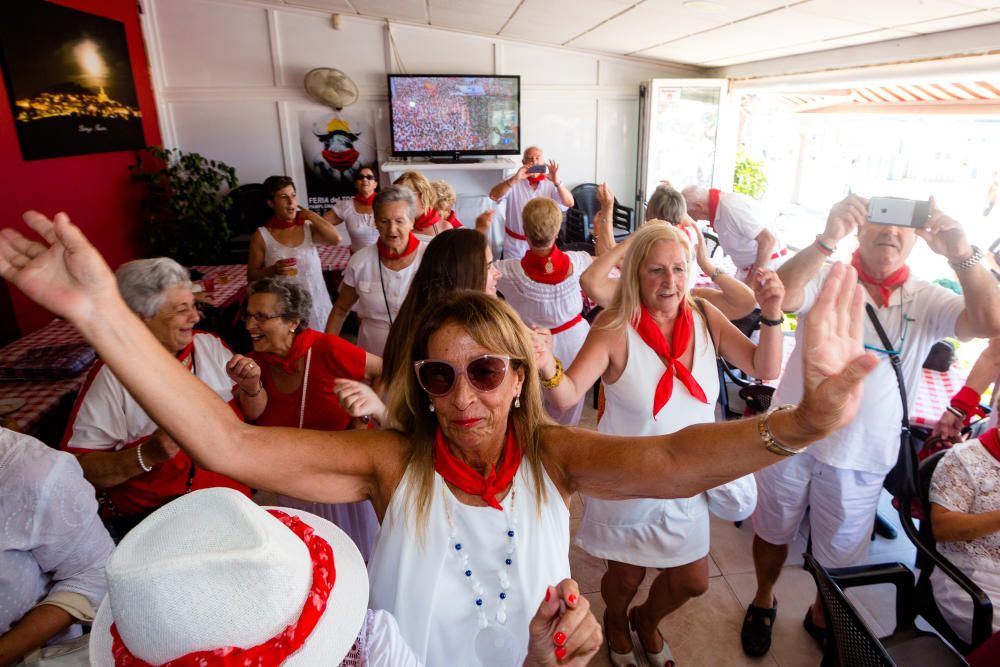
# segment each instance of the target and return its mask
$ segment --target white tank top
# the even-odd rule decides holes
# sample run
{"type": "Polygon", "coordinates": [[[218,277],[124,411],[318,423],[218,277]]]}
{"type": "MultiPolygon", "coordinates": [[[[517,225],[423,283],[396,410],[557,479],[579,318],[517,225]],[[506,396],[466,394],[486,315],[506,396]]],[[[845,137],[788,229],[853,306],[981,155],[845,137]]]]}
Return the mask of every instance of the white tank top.
{"type": "Polygon", "coordinates": [[[533,478],[528,465],[523,464],[515,478],[514,489],[503,501],[504,512],[488,507],[476,507],[460,504],[436,472],[424,540],[418,539],[413,512],[406,505],[408,486],[413,483],[409,470],[404,475],[389,504],[369,564],[371,587],[370,608],[388,610],[397,619],[402,635],[424,665],[461,665],[465,667],[520,666],[527,652],[529,623],[543,597],[547,586],[569,577],[569,510],[548,475],[542,472],[546,498],[538,506],[533,478]],[[478,608],[467,568],[481,581],[483,608],[492,626],[498,625],[495,619],[501,590],[500,571],[507,569],[506,622],[501,626],[510,639],[507,650],[476,651],[476,638],[480,631],[478,608]],[[516,543],[509,568],[506,564],[509,528],[514,530],[516,543]],[[506,652],[508,660],[481,662],[477,655],[486,654],[495,660],[506,652]]]}
{"type": "Polygon", "coordinates": [[[269,266],[282,259],[296,258],[297,276],[283,276],[282,279],[297,283],[308,290],[312,299],[312,306],[308,326],[319,331],[323,331],[332,308],[332,302],[323,277],[321,262],[311,235],[311,226],[307,224],[303,226],[304,238],[302,243],[294,247],[287,246],[277,241],[266,227],[259,228],[265,247],[265,265],[269,266]]]}

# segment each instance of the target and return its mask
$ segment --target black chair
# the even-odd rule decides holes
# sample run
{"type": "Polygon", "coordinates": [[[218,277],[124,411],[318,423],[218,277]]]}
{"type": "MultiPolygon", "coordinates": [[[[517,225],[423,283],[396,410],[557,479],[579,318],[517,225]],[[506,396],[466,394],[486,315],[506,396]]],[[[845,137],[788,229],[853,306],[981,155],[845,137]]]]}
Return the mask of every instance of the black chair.
{"type": "Polygon", "coordinates": [[[229,192],[227,197],[232,203],[226,214],[227,222],[232,235],[226,250],[226,256],[230,262],[243,264],[247,262],[250,239],[258,227],[264,226],[273,214],[272,210],[267,204],[267,196],[262,183],[243,184],[229,192]]]}
{"type": "Polygon", "coordinates": [[[898,511],[903,530],[917,549],[917,565],[921,571],[916,585],[915,608],[917,613],[928,621],[934,629],[966,655],[992,635],[993,608],[989,597],[963,572],[937,550],[933,534],[929,497],[931,480],[935,469],[946,451],[940,451],[923,460],[918,469],[917,489],[919,495],[916,499],[904,495],[899,500],[898,511]],[[931,575],[935,568],[940,569],[969,595],[973,611],[971,642],[964,641],[949,625],[937,605],[931,583],[931,575]],[[914,515],[915,508],[920,510],[922,518],[914,515]]]}
{"type": "Polygon", "coordinates": [[[967,665],[963,657],[936,634],[920,630],[915,626],[914,581],[912,572],[902,563],[885,563],[827,570],[807,552],[804,556],[806,570],[813,575],[826,615],[830,636],[821,665],[825,667],[891,667],[897,665],[905,667],[967,665]],[[878,638],[845,595],[844,590],[853,587],[889,583],[896,587],[896,629],[888,637],[878,638]]]}
{"type": "Polygon", "coordinates": [[[714,233],[702,230],[702,235],[705,240],[706,248],[709,257],[713,258],[717,251],[721,248],[718,238],[714,233]]]}
{"type": "MultiPolygon", "coordinates": [[[[592,243],[592,231],[590,219],[587,215],[580,210],[575,208],[570,208],[566,210],[561,237],[562,236],[564,246],[569,244],[578,243],[592,243]]],[[[565,246],[561,249],[565,250],[565,246]]]]}
{"type": "Polygon", "coordinates": [[[574,208],[585,214],[589,220],[593,220],[600,208],[597,198],[598,183],[584,183],[572,188],[571,193],[574,199],[574,208]]]}
{"type": "Polygon", "coordinates": [[[614,235],[616,242],[621,242],[631,234],[635,229],[635,219],[634,210],[619,203],[615,200],[613,208],[612,226],[614,235]]]}

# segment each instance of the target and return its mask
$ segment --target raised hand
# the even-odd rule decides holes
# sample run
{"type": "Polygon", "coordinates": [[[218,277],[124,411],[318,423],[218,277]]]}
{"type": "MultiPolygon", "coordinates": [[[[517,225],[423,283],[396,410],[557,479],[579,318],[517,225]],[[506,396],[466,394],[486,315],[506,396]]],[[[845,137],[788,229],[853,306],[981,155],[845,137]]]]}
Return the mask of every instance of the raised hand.
{"type": "Polygon", "coordinates": [[[761,309],[762,315],[768,319],[780,319],[782,314],[781,306],[785,293],[783,284],[775,271],[768,269],[757,269],[754,274],[751,285],[757,302],[761,309]]]}
{"type": "Polygon", "coordinates": [[[877,365],[877,358],[863,350],[863,326],[865,319],[861,288],[857,283],[857,275],[855,269],[838,262],[831,268],[814,306],[800,325],[806,327],[802,342],[804,394],[796,411],[797,422],[809,435],[824,437],[849,423],[856,415],[862,395],[863,379],[877,365]]]}
{"type": "Polygon", "coordinates": [[[232,381],[240,386],[245,393],[254,394],[259,390],[261,381],[261,369],[253,360],[240,354],[235,354],[232,358],[226,365],[226,370],[227,374],[232,381]]]}
{"type": "Polygon", "coordinates": [[[580,594],[578,584],[573,579],[565,579],[556,586],[548,586],[544,598],[529,624],[529,641],[528,654],[523,664],[527,667],[567,666],[582,667],[588,664],[602,644],[602,632],[599,624],[590,609],[589,601],[580,594]]]}
{"type": "Polygon", "coordinates": [[[854,194],[850,194],[831,208],[822,237],[827,245],[832,246],[858,229],[866,223],[868,200],[854,194]]]}
{"type": "Polygon", "coordinates": [[[536,364],[543,377],[550,377],[556,372],[555,359],[552,352],[552,335],[550,330],[540,328],[532,324],[529,331],[534,351],[536,364]]]}
{"type": "Polygon", "coordinates": [[[512,177],[514,180],[519,181],[525,180],[528,177],[527,166],[521,165],[512,177]]]}
{"type": "Polygon", "coordinates": [[[28,226],[43,238],[45,242],[31,241],[11,228],[0,229],[0,275],[15,285],[30,298],[47,309],[77,324],[91,317],[101,317],[102,305],[120,300],[115,277],[101,255],[64,213],[57,213],[53,221],[37,211],[27,211],[23,217],[28,226]]]}
{"type": "Polygon", "coordinates": [[[387,408],[376,392],[369,386],[362,382],[346,379],[336,379],[333,386],[333,391],[340,401],[342,407],[348,415],[354,418],[373,417],[381,423],[385,423],[387,416],[387,408]]]}
{"type": "Polygon", "coordinates": [[[490,209],[482,212],[475,220],[475,229],[486,235],[488,232],[493,222],[494,210],[490,209]]]}
{"type": "Polygon", "coordinates": [[[915,229],[916,234],[924,239],[933,252],[943,256],[952,261],[961,261],[969,257],[973,252],[961,224],[937,209],[935,198],[930,197],[930,213],[924,229],[915,229]]]}
{"type": "Polygon", "coordinates": [[[548,161],[548,172],[547,177],[555,184],[560,183],[557,176],[559,165],[553,160],[548,161]]]}
{"type": "Polygon", "coordinates": [[[609,185],[605,182],[599,185],[596,193],[596,197],[601,209],[609,211],[613,208],[615,199],[613,191],[609,185]]]}

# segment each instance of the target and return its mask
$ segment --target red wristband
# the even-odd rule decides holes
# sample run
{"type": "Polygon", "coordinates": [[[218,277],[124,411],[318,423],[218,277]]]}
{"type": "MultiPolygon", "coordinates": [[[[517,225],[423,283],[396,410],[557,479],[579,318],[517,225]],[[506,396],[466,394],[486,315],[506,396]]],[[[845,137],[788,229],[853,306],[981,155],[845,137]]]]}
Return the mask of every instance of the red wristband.
{"type": "Polygon", "coordinates": [[[961,411],[966,415],[965,420],[967,426],[973,417],[977,416],[981,417],[986,415],[980,405],[981,396],[977,391],[966,385],[951,399],[951,406],[961,411]]]}

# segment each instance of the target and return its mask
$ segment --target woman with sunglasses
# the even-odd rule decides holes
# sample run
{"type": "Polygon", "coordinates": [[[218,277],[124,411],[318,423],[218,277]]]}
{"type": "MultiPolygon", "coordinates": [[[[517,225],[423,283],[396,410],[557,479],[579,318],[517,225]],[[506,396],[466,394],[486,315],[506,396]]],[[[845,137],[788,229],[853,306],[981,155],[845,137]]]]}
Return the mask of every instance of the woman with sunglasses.
{"type": "MultiPolygon", "coordinates": [[[[371,501],[383,524],[371,561],[372,606],[393,612],[409,645],[426,664],[515,665],[524,657],[528,646],[527,620],[546,593],[548,583],[568,576],[569,500],[575,491],[606,499],[690,496],[776,462],[845,424],[857,412],[861,382],[876,360],[862,351],[861,299],[853,269],[838,264],[830,272],[805,332],[804,393],[801,402],[754,419],[689,427],[676,434],[642,438],[618,437],[553,425],[544,414],[532,339],[512,308],[483,293],[461,292],[434,303],[413,323],[414,335],[408,360],[416,370],[393,380],[392,430],[337,432],[265,428],[240,422],[225,405],[174,362],[122,302],[105,261],[64,213],[53,221],[31,211],[24,218],[47,242],[32,242],[9,228],[0,233],[0,274],[41,305],[73,322],[154,418],[201,464],[257,487],[319,502],[371,501]]],[[[582,646],[560,628],[552,635],[552,655],[564,663],[580,654],[582,646]]]]}
{"type": "MultiPolygon", "coordinates": [[[[780,373],[782,342],[781,328],[783,287],[774,272],[762,270],[754,278],[755,296],[762,309],[762,328],[759,346],[749,341],[714,305],[688,295],[690,250],[687,236],[675,225],[646,225],[631,237],[613,302],[599,317],[573,363],[562,377],[561,364],[549,351],[539,363],[548,399],[563,410],[576,404],[597,380],[603,380],[607,407],[598,425],[599,432],[627,436],[667,435],[691,424],[714,422],[719,386],[717,356],[756,378],[772,379],[780,373]]],[[[591,555],[608,561],[600,592],[606,604],[605,622],[611,661],[618,667],[638,663],[629,636],[630,623],[639,637],[648,662],[655,667],[674,665],[672,652],[657,629],[661,620],[691,598],[703,594],[708,588],[709,514],[707,494],[701,493],[674,500],[655,499],[609,500],[585,496],[585,510],[575,542],[591,555]],[[648,568],[659,569],[646,602],[629,610],[630,604],[648,568]]],[[[748,490],[738,493],[735,504],[752,506],[748,490]]]]}
{"type": "Polygon", "coordinates": [[[376,194],[377,180],[374,170],[370,167],[362,167],[359,171],[354,182],[356,193],[352,199],[340,200],[323,216],[335,225],[345,224],[350,240],[352,254],[375,243],[379,239],[379,234],[374,222],[372,205],[376,194]]]}
{"type": "MultiPolygon", "coordinates": [[[[379,376],[382,366],[381,359],[337,336],[318,332],[305,326],[311,306],[311,295],[299,285],[268,277],[249,285],[247,308],[244,317],[253,348],[249,358],[259,366],[259,382],[251,391],[238,391],[240,405],[248,419],[262,426],[283,426],[331,431],[338,431],[366,424],[352,424],[352,419],[342,408],[331,388],[336,381],[343,379],[370,383],[379,376]]],[[[367,561],[379,525],[370,503],[320,504],[282,496],[279,503],[294,506],[326,518],[339,526],[350,535],[367,561]]]]}
{"type": "Polygon", "coordinates": [[[426,245],[412,233],[417,204],[412,191],[404,187],[392,185],[382,189],[373,200],[374,218],[379,237],[375,245],[366,247],[352,256],[344,273],[338,296],[326,326],[326,333],[339,334],[346,318],[353,308],[360,320],[357,344],[368,352],[378,356],[382,355],[390,327],[397,317],[399,310],[421,261],[426,245]]]}

